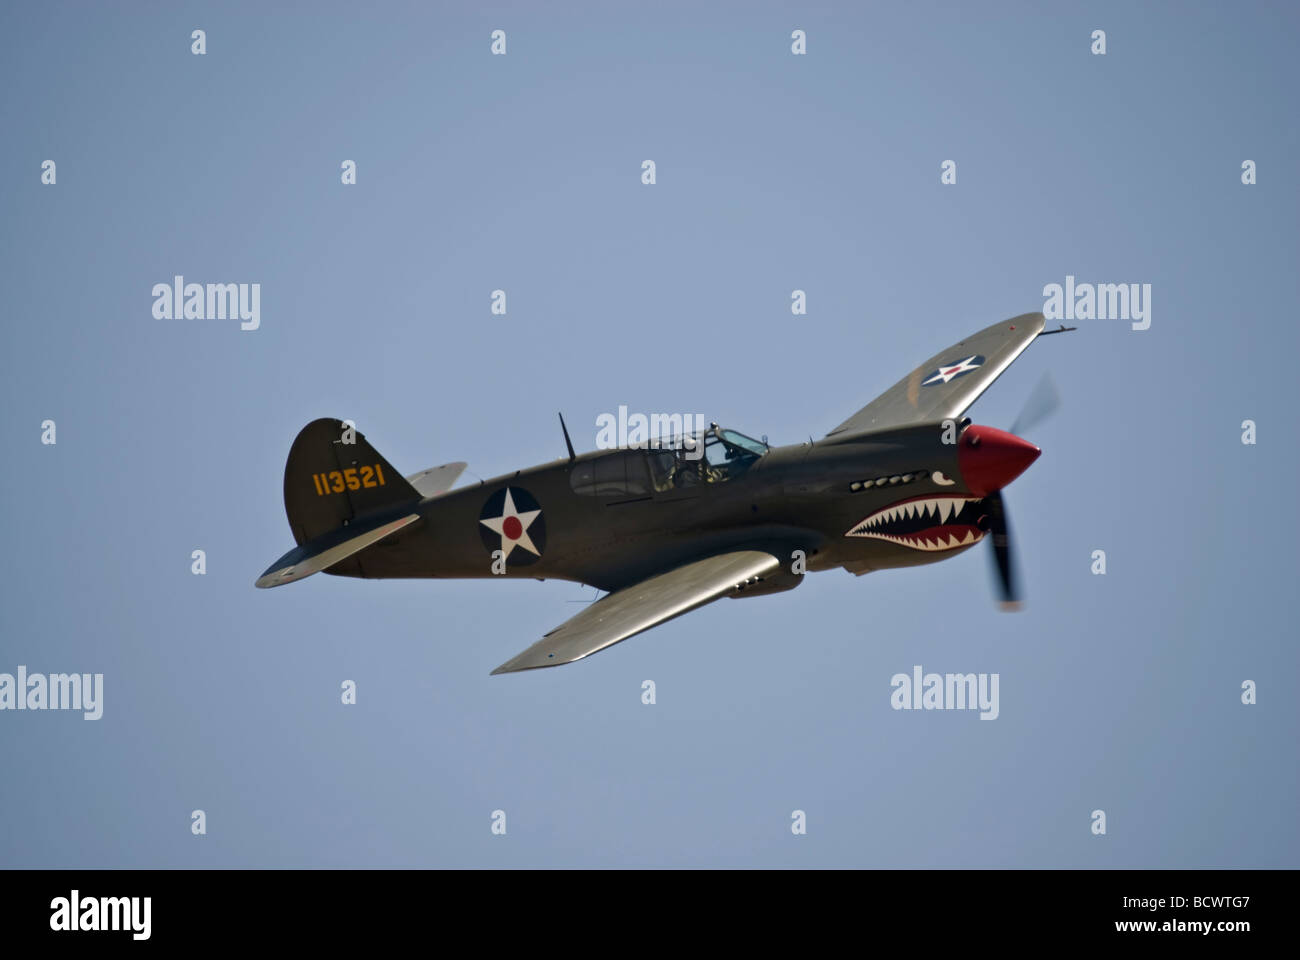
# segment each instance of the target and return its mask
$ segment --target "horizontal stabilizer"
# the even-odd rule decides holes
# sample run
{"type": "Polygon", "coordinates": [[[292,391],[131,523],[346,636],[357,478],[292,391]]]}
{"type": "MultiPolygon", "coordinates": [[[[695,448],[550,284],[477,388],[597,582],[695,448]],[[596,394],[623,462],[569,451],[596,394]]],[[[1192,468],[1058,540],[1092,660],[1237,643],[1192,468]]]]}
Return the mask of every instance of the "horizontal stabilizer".
{"type": "Polygon", "coordinates": [[[424,499],[448,491],[468,466],[466,462],[454,462],[447,464],[427,469],[411,475],[405,478],[419,493],[424,499]]]}
{"type": "Polygon", "coordinates": [[[258,588],[268,588],[296,581],[325,569],[383,539],[420,519],[419,513],[411,513],[395,517],[390,513],[367,521],[344,526],[298,546],[281,557],[254,583],[258,588]]]}

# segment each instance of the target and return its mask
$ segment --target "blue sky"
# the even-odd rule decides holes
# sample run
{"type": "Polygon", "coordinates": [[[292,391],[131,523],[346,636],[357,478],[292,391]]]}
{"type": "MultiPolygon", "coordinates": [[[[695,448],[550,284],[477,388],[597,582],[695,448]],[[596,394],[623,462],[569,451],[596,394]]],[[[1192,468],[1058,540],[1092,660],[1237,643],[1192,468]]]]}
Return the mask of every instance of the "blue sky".
{"type": "Polygon", "coordinates": [[[2,866],[938,866],[1229,867],[1297,865],[1296,650],[1293,622],[1297,241],[1296,12],[1284,5],[423,4],[269,10],[260,4],[6,4],[0,13],[2,110],[5,445],[0,670],[103,672],[104,716],[0,712],[2,866]],[[560,456],[559,409],[581,447],[594,448],[597,415],[618,410],[693,412],[779,444],[821,435],[937,350],[994,321],[1043,307],[1043,286],[1066,278],[1152,284],[1151,329],[1103,319],[1034,345],[970,411],[976,422],[1007,427],[1044,371],[1060,385],[1063,410],[1027,435],[1044,454],[1007,492],[1029,603],[1014,617],[996,611],[986,550],[913,571],[819,574],[785,595],[715,604],[570,667],[489,679],[488,672],[574,613],[591,590],[559,582],[369,582],[319,576],[273,592],[251,584],[292,543],[281,505],[284,457],[300,426],[320,416],[348,417],[404,473],[462,458],[483,478],[560,456]],[[890,709],[890,677],[913,668],[1000,674],[1000,717],[890,709]],[[153,318],[151,287],[178,274],[198,282],[260,282],[262,324],[153,318]],[[489,54],[491,30],[507,31],[507,56],[489,54]],[[791,290],[807,291],[808,315],[791,316],[791,290]],[[207,575],[190,574],[191,550],[206,550],[207,575]],[[791,835],[792,810],[807,811],[808,835],[791,835]],[[1089,53],[1092,30],[1107,31],[1107,55],[1089,53]],[[488,311],[496,288],[508,291],[506,317],[488,311]],[[207,812],[207,835],[190,834],[191,810],[207,812]],[[357,162],[357,185],[340,185],[341,161],[357,162]],[[1093,550],[1107,551],[1107,576],[1089,573],[1093,550]],[[807,31],[808,54],[790,54],[793,29],[807,31]],[[339,704],[344,679],[357,681],[357,705],[339,704]],[[1241,681],[1258,683],[1258,704],[1241,705],[1241,681]],[[1107,835],[1090,833],[1092,810],[1107,811],[1107,835]],[[189,53],[194,28],[206,30],[207,54],[189,53]],[[1245,418],[1257,421],[1258,444],[1239,442],[1245,418]],[[57,421],[57,445],[40,444],[44,419],[57,421]],[[508,814],[505,837],[489,832],[494,809],[508,814]],[[39,182],[43,160],[57,161],[57,184],[39,182]],[[1244,159],[1257,162],[1258,184],[1241,185],[1244,159]],[[657,162],[657,184],[639,182],[644,159],[657,162]],[[957,184],[939,183],[946,159],[957,162],[957,184]]]}

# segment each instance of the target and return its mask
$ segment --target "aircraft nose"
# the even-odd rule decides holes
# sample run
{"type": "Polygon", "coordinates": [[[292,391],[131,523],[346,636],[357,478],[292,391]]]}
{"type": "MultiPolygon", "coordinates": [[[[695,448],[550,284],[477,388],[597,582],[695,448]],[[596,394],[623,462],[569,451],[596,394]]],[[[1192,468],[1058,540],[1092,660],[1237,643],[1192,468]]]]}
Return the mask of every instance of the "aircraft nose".
{"type": "Polygon", "coordinates": [[[977,496],[986,496],[1003,488],[1025,471],[1041,454],[1041,449],[1009,432],[986,426],[970,425],[962,434],[959,442],[958,465],[963,479],[968,489],[977,496]]]}

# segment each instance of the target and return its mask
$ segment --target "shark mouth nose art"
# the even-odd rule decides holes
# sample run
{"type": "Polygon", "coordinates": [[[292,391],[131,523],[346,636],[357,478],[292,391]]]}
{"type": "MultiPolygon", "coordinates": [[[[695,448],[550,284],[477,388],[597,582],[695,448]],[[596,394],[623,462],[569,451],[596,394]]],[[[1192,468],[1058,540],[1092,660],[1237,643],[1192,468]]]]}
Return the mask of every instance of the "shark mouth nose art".
{"type": "Polygon", "coordinates": [[[924,551],[948,550],[978,542],[985,535],[978,524],[983,514],[980,497],[921,497],[897,503],[873,513],[851,528],[844,536],[880,539],[924,551]]]}

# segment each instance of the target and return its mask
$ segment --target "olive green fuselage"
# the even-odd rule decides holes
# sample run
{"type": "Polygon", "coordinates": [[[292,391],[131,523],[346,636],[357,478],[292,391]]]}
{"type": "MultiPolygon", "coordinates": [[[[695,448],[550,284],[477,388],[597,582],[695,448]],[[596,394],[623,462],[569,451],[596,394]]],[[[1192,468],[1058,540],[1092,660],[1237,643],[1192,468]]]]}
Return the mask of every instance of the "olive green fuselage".
{"type": "MultiPolygon", "coordinates": [[[[963,498],[979,506],[961,480],[955,438],[935,423],[844,440],[832,439],[772,448],[730,479],[704,480],[683,486],[630,483],[623,489],[593,493],[583,482],[598,461],[611,456],[653,457],[657,451],[600,451],[536,466],[429,497],[417,503],[420,521],[327,570],[331,574],[372,578],[484,578],[497,576],[571,580],[612,592],[680,564],[740,548],[765,549],[777,555],[795,573],[843,566],[855,573],[935,562],[963,551],[983,534],[966,532],[971,541],[924,549],[854,531],[866,518],[897,503],[927,498],[963,498]],[[503,502],[502,490],[523,522],[501,519],[512,512],[503,502]]],[[[786,589],[799,580],[771,582],[767,590],[786,589]]]]}

